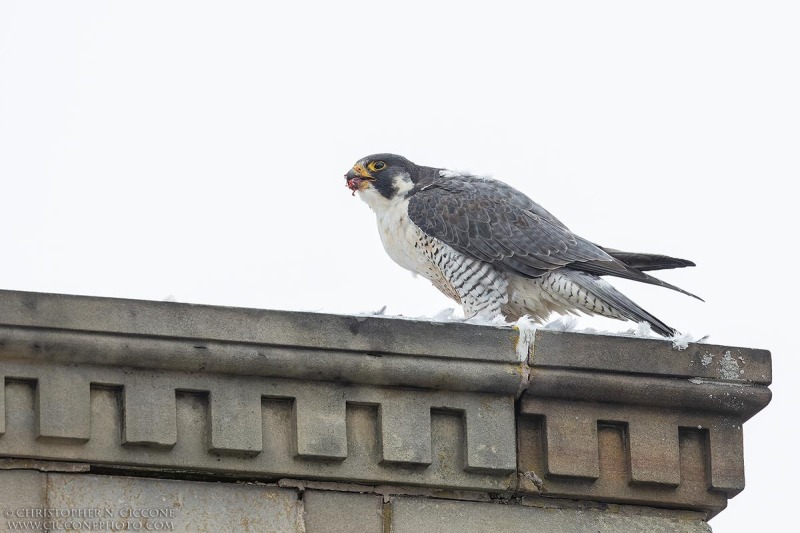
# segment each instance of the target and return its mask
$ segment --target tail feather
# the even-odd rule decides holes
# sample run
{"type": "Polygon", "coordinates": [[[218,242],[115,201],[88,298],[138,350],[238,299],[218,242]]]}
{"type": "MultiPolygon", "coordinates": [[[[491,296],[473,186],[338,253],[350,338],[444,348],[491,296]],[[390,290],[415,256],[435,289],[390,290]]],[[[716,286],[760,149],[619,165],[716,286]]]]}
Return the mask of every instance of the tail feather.
{"type": "Polygon", "coordinates": [[[625,264],[640,271],[662,270],[697,266],[692,261],[659,254],[637,253],[625,252],[608,248],[602,248],[606,253],[625,264]]]}
{"type": "Polygon", "coordinates": [[[576,262],[565,268],[575,271],[579,271],[600,276],[601,275],[609,275],[653,285],[659,286],[673,290],[702,301],[703,299],[683,289],[645,273],[618,260],[612,261],[606,261],[594,260],[596,261],[576,262]]]}
{"type": "Polygon", "coordinates": [[[630,320],[649,323],[653,330],[662,336],[669,337],[674,335],[678,332],[639,306],[606,281],[598,276],[584,272],[564,269],[562,273],[575,283],[593,295],[614,308],[619,314],[630,320]]]}

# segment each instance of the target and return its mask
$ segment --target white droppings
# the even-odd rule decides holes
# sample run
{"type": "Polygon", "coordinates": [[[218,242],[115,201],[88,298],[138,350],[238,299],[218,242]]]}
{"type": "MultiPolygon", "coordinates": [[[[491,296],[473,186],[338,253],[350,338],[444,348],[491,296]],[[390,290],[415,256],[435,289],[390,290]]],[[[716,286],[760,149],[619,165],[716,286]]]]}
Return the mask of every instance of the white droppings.
{"type": "Polygon", "coordinates": [[[701,360],[701,364],[705,367],[709,366],[713,361],[713,355],[709,353],[705,353],[702,357],[701,360]]]}
{"type": "Polygon", "coordinates": [[[744,372],[741,368],[740,370],[738,363],[734,357],[733,358],[729,350],[724,353],[720,362],[720,370],[721,374],[724,379],[738,379],[740,374],[744,372]]]}

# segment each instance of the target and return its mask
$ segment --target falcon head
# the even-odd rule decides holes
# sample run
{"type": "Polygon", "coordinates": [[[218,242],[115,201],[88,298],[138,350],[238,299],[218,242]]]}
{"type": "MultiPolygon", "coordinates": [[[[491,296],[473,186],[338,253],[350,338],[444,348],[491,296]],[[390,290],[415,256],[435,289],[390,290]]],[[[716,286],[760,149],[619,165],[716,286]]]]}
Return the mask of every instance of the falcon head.
{"type": "Polygon", "coordinates": [[[393,154],[385,153],[371,155],[359,160],[345,176],[347,186],[354,194],[358,192],[361,197],[370,204],[381,199],[392,200],[405,197],[408,192],[413,188],[417,180],[419,167],[404,157],[393,154]]]}

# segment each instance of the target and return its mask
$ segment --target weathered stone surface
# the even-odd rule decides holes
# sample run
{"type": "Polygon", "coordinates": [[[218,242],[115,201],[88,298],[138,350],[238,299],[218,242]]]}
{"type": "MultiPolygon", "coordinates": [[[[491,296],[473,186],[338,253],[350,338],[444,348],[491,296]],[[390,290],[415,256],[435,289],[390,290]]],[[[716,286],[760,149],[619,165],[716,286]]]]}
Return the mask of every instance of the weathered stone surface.
{"type": "Polygon", "coordinates": [[[0,458],[0,470],[27,470],[43,472],[90,472],[90,465],[83,463],[79,463],[59,461],[47,461],[32,459],[8,458],[0,458]]]}
{"type": "MultiPolygon", "coordinates": [[[[126,469],[170,476],[176,473],[273,482],[281,478],[359,484],[363,487],[401,487],[413,494],[468,499],[468,491],[478,491],[479,500],[511,495],[549,501],[584,500],[686,510],[713,515],[744,487],[742,424],[770,401],[771,361],[767,351],[697,344],[680,352],[668,342],[538,330],[529,361],[518,361],[514,349],[519,334],[513,328],[188,305],[182,304],[0,291],[0,457],[17,460],[74,462],[108,471],[126,469]]],[[[321,514],[336,507],[329,496],[312,496],[311,521],[315,497],[321,514]]],[[[521,511],[514,506],[492,506],[487,516],[505,507],[511,525],[521,511]]]]}
{"type": "MultiPolygon", "coordinates": [[[[660,418],[652,417],[639,417],[634,423],[628,422],[627,429],[628,435],[628,449],[632,483],[649,483],[671,487],[677,486],[680,482],[679,426],[671,424],[663,424],[660,418]]],[[[594,420],[595,426],[598,421],[594,420]]]]}
{"type": "Polygon", "coordinates": [[[536,334],[532,356],[531,383],[521,398],[518,423],[520,491],[558,497],[702,510],[712,516],[726,506],[728,500],[744,488],[742,424],[770,402],[771,363],[769,351],[696,344],[679,351],[664,341],[540,331],[536,334]]]}
{"type": "Polygon", "coordinates": [[[123,388],[123,407],[122,444],[129,445],[143,445],[168,448],[174,446],[177,440],[177,428],[175,390],[168,381],[161,377],[147,373],[142,375],[130,374],[123,388]]]}
{"type": "Polygon", "coordinates": [[[83,373],[82,369],[76,368],[69,372],[63,372],[60,368],[50,367],[37,373],[36,401],[35,410],[37,418],[37,439],[56,439],[66,441],[83,442],[89,439],[90,433],[89,398],[89,381],[83,373]]]}
{"type": "MultiPolygon", "coordinates": [[[[34,386],[30,380],[10,381],[6,384],[7,432],[0,440],[0,455],[9,456],[212,472],[268,478],[285,477],[369,482],[375,484],[400,484],[504,492],[514,485],[516,464],[512,401],[508,398],[479,394],[386,390],[370,387],[300,382],[252,377],[158,372],[153,378],[170,381],[177,392],[176,413],[178,439],[174,446],[124,444],[121,436],[127,423],[119,408],[119,398],[132,371],[112,368],[83,366],[80,372],[105,386],[91,388],[91,401],[86,413],[73,415],[92,418],[90,439],[78,445],[36,438],[34,386]],[[431,428],[431,464],[421,469],[383,461],[385,453],[381,440],[378,414],[379,406],[389,402],[401,406],[406,402],[428,405],[420,414],[431,428]],[[254,430],[264,429],[263,439],[256,454],[227,453],[246,446],[229,444],[226,453],[220,453],[220,445],[208,438],[208,427],[214,423],[210,415],[208,390],[256,391],[263,400],[253,407],[234,403],[229,411],[235,411],[238,404],[250,418],[255,407],[258,423],[253,422],[254,430]],[[301,428],[292,408],[315,396],[319,398],[337,398],[341,416],[330,418],[318,415],[301,428]],[[465,426],[469,413],[482,414],[486,409],[509,423],[499,426],[485,425],[490,434],[482,435],[473,423],[473,437],[465,426]],[[316,437],[298,454],[296,439],[304,433],[316,437]],[[468,460],[470,447],[476,449],[477,459],[468,460]]],[[[18,363],[5,363],[13,375],[36,379],[38,366],[18,363]]],[[[421,437],[410,433],[405,440],[411,442],[421,437]]],[[[146,380],[149,376],[138,376],[136,380],[146,380]]]]}
{"type": "Polygon", "coordinates": [[[547,418],[547,423],[545,435],[545,448],[548,454],[547,467],[547,474],[558,476],[568,476],[580,478],[596,479],[599,475],[599,467],[597,449],[597,421],[580,410],[555,412],[547,418]]]}
{"type": "Polygon", "coordinates": [[[9,527],[9,522],[30,520],[30,511],[47,507],[46,484],[47,474],[35,471],[25,470],[0,470],[0,531],[12,530],[13,526],[9,527]]]}
{"type": "Polygon", "coordinates": [[[209,451],[213,453],[247,456],[256,455],[262,451],[263,445],[263,436],[261,420],[261,394],[257,386],[231,388],[217,388],[209,391],[209,427],[210,431],[209,440],[210,444],[209,451]]]}
{"type": "Polygon", "coordinates": [[[88,331],[135,336],[167,337],[194,340],[231,341],[252,344],[311,348],[335,351],[353,351],[376,354],[400,354],[447,359],[466,359],[516,363],[514,341],[518,336],[512,328],[477,328],[466,323],[418,321],[376,316],[352,316],[213,306],[191,304],[14,291],[0,291],[0,324],[39,328],[48,328],[57,325],[65,330],[88,331]]]}
{"type": "Polygon", "coordinates": [[[84,509],[101,511],[100,516],[82,519],[91,522],[128,522],[136,525],[125,530],[157,530],[202,533],[215,533],[229,531],[267,531],[279,533],[303,533],[302,512],[296,491],[271,487],[140,478],[117,476],[98,476],[83,474],[48,474],[48,507],[56,509],[84,509]]]}
{"type": "Polygon", "coordinates": [[[303,498],[306,533],[384,533],[382,497],[376,495],[341,492],[323,491],[312,491],[304,491],[303,498]]]}
{"type": "Polygon", "coordinates": [[[514,426],[514,404],[512,398],[486,398],[477,403],[475,407],[463,409],[466,429],[466,470],[473,472],[511,472],[516,469],[511,467],[509,459],[516,454],[516,443],[509,436],[508,428],[514,426]]]}
{"type": "Polygon", "coordinates": [[[641,339],[617,336],[592,335],[583,333],[540,330],[535,335],[533,363],[536,367],[570,368],[615,373],[619,372],[648,375],[664,375],[689,378],[702,378],[769,385],[772,378],[770,351],[765,350],[696,343],[691,344],[684,350],[673,349],[671,342],[657,339],[641,339]]]}
{"type": "Polygon", "coordinates": [[[567,399],[582,402],[615,402],[656,408],[679,409],[690,411],[710,411],[734,415],[745,421],[767,405],[771,398],[771,391],[765,386],[749,384],[738,384],[720,381],[682,378],[667,375],[662,377],[638,376],[621,373],[603,373],[578,369],[556,369],[532,367],[531,372],[531,382],[526,394],[544,398],[567,399]]]}
{"type": "MultiPolygon", "coordinates": [[[[548,431],[547,413],[556,412],[560,418],[573,407],[566,402],[549,401],[524,403],[525,416],[519,419],[520,458],[519,467],[522,472],[530,474],[521,476],[520,490],[549,496],[703,510],[716,513],[726,505],[728,495],[723,491],[724,487],[708,487],[707,474],[720,466],[707,463],[707,429],[718,422],[711,417],[700,417],[686,422],[695,422],[693,427],[678,428],[679,414],[662,412],[664,427],[673,427],[679,438],[662,441],[651,441],[652,448],[632,447],[626,428],[637,425],[636,413],[615,411],[613,406],[582,406],[582,412],[593,418],[596,430],[591,463],[594,474],[581,477],[551,473],[548,464],[552,457],[561,457],[560,461],[567,461],[564,449],[548,449],[543,445],[548,431]],[[666,465],[674,465],[676,455],[679,461],[676,471],[668,470],[666,465]],[[632,472],[631,466],[638,466],[637,478],[632,472]],[[535,475],[542,480],[535,483],[535,475]],[[537,416],[526,416],[535,412],[537,416]]],[[[734,448],[731,460],[741,461],[734,448]]],[[[653,413],[643,415],[648,421],[653,413]]],[[[573,466],[573,471],[579,470],[579,466],[573,466]]]]}
{"type": "Polygon", "coordinates": [[[0,436],[2,436],[5,432],[5,376],[0,373],[0,436]]]}
{"type": "Polygon", "coordinates": [[[432,464],[431,445],[431,427],[429,416],[431,406],[424,402],[416,401],[411,401],[404,404],[396,401],[388,401],[381,404],[379,411],[379,424],[381,429],[382,461],[386,463],[393,463],[426,466],[432,464]]]}
{"type": "Polygon", "coordinates": [[[295,397],[292,409],[295,440],[295,453],[299,458],[343,460],[347,458],[346,403],[346,396],[343,391],[330,387],[320,387],[313,390],[306,389],[295,397]]]}
{"type": "Polygon", "coordinates": [[[15,403],[0,443],[0,454],[30,458],[238,474],[261,478],[294,477],[507,492],[515,483],[516,458],[513,397],[524,381],[524,363],[517,361],[513,345],[518,334],[510,328],[476,328],[463,324],[433,324],[380,318],[325,315],[0,291],[0,370],[9,380],[7,401],[15,403]],[[369,447],[353,441],[354,431],[371,440],[369,447]],[[35,406],[29,405],[29,383],[36,383],[35,406]]]}
{"type": "Polygon", "coordinates": [[[727,499],[744,488],[743,454],[741,439],[742,426],[740,419],[723,414],[662,409],[654,410],[648,407],[594,402],[586,403],[529,396],[522,399],[519,434],[520,444],[520,470],[539,473],[545,482],[538,487],[524,480],[521,487],[525,490],[542,491],[551,496],[567,496],[613,501],[653,504],[718,511],[724,507],[727,499]],[[604,458],[616,458],[610,463],[603,464],[604,458]],[[598,435],[598,429],[605,429],[605,435],[598,435]],[[577,442],[581,444],[580,453],[576,453],[577,442]],[[530,415],[535,421],[523,420],[530,415]]]}
{"type": "Polygon", "coordinates": [[[528,531],[540,533],[582,533],[590,531],[596,533],[708,533],[710,530],[706,523],[698,519],[670,518],[661,516],[629,515],[585,509],[566,509],[540,508],[490,503],[452,501],[423,498],[396,498],[391,503],[391,533],[417,533],[430,531],[440,533],[472,533],[528,531]]]}
{"type": "MultiPolygon", "coordinates": [[[[0,340],[4,345],[4,355],[9,358],[24,358],[30,360],[45,360],[52,363],[123,366],[151,370],[174,370],[184,372],[202,372],[367,384],[374,385],[517,395],[525,382],[523,363],[488,360],[465,359],[399,354],[376,354],[353,351],[340,351],[216,341],[196,340],[154,336],[133,336],[42,328],[33,329],[2,325],[0,321],[0,340]]],[[[502,328],[508,344],[513,345],[518,334],[502,328]]],[[[3,291],[0,291],[0,310],[2,306],[3,291]]]]}

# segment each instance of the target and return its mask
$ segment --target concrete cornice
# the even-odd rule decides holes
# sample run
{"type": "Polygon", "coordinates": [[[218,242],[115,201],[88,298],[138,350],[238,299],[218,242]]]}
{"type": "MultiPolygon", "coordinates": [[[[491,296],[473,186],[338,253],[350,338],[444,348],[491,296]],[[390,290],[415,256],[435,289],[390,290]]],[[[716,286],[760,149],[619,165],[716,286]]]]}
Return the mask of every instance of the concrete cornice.
{"type": "Polygon", "coordinates": [[[160,338],[190,339],[367,353],[431,357],[439,359],[462,359],[513,363],[517,361],[513,345],[507,343],[513,331],[510,327],[477,328],[465,323],[420,321],[377,316],[356,316],[201,305],[194,304],[0,290],[0,324],[74,331],[160,338]]]}
{"type": "Polygon", "coordinates": [[[642,339],[627,337],[540,330],[535,339],[536,350],[533,361],[538,368],[562,368],[591,371],[608,372],[676,378],[704,378],[741,384],[748,383],[768,386],[771,382],[771,353],[766,350],[697,343],[690,344],[684,349],[675,349],[671,342],[655,339],[642,339]]]}
{"type": "Polygon", "coordinates": [[[679,351],[666,341],[537,330],[528,360],[519,361],[516,352],[519,332],[510,327],[290,312],[9,291],[0,291],[0,457],[77,462],[103,467],[273,480],[287,478],[430,488],[439,491],[477,491],[505,496],[585,500],[682,509],[715,514],[744,486],[742,424],[769,403],[771,375],[769,351],[698,343],[679,351]]]}
{"type": "Polygon", "coordinates": [[[42,358],[63,363],[125,366],[142,368],[246,375],[475,392],[518,393],[526,381],[525,369],[514,352],[519,333],[510,327],[478,327],[461,323],[437,323],[381,317],[367,317],[223,307],[190,304],[8,291],[0,291],[0,335],[6,346],[0,357],[34,361],[42,358]]]}
{"type": "Polygon", "coordinates": [[[531,359],[531,381],[527,396],[582,401],[591,401],[707,412],[736,416],[745,421],[766,406],[772,397],[767,387],[771,382],[771,357],[769,351],[708,344],[691,344],[684,350],[675,349],[669,341],[539,330],[536,334],[531,359]]]}

